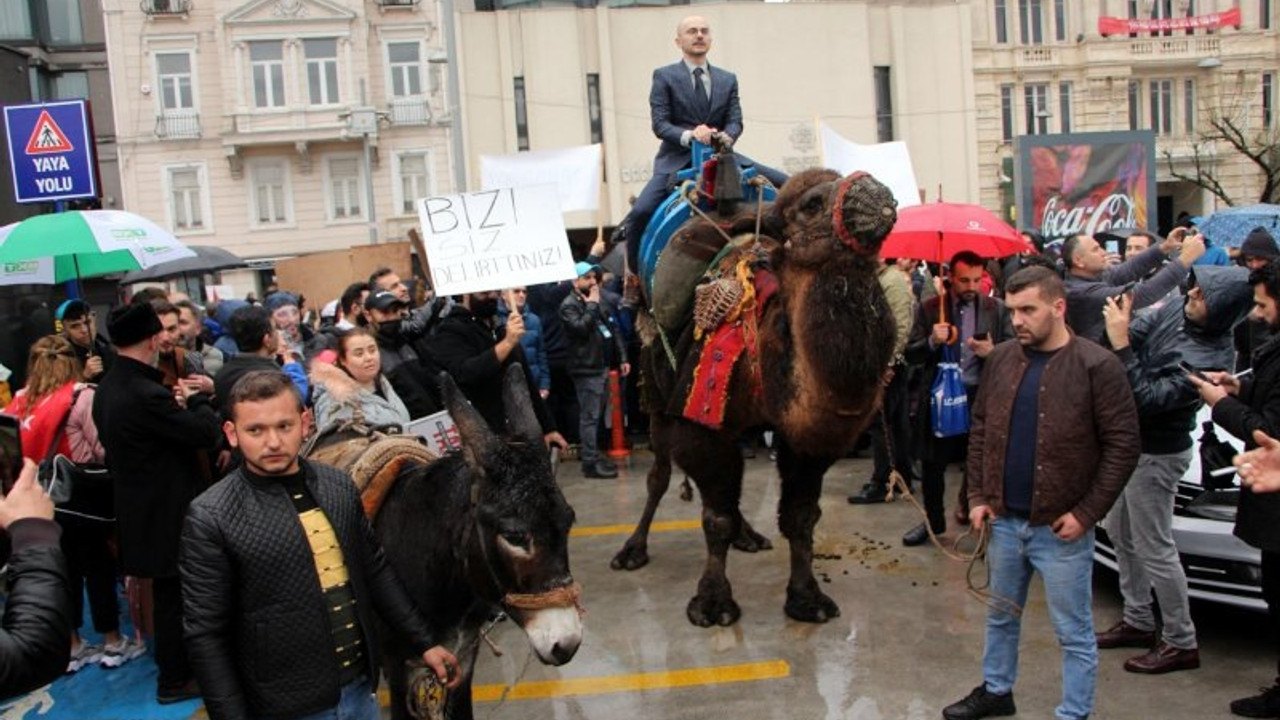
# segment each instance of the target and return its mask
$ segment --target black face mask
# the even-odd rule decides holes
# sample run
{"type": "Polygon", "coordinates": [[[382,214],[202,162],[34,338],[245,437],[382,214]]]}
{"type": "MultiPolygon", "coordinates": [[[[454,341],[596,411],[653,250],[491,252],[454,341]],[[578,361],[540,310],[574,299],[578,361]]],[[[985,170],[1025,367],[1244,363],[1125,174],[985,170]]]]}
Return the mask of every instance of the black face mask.
{"type": "Polygon", "coordinates": [[[484,299],[473,297],[470,304],[471,310],[474,316],[481,319],[489,319],[498,313],[498,298],[492,298],[484,299]]]}

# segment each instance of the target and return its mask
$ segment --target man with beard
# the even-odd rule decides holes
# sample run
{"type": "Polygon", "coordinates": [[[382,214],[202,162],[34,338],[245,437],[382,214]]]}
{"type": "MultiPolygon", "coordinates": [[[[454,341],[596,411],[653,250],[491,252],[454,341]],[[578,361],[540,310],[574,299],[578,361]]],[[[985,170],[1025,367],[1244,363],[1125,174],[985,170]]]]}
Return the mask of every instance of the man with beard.
{"type": "Polygon", "coordinates": [[[1195,417],[1201,405],[1199,394],[1180,367],[1229,368],[1233,358],[1232,329],[1252,307],[1252,292],[1244,268],[1194,267],[1190,287],[1182,301],[1171,301],[1132,320],[1127,297],[1109,298],[1104,309],[1108,339],[1118,358],[1124,362],[1140,413],[1141,454],[1138,465],[1122,494],[1102,524],[1115,547],[1124,606],[1122,620],[1098,635],[1099,648],[1137,647],[1149,651],[1124,662],[1125,671],[1152,675],[1200,667],[1195,627],[1190,614],[1187,582],[1173,534],[1173,513],[1178,483],[1191,462],[1195,417]],[[1157,643],[1153,590],[1161,615],[1161,632],[1157,643]]]}
{"type": "Polygon", "coordinates": [[[1012,692],[1017,675],[1022,614],[1033,573],[1041,574],[1049,611],[1062,651],[1062,701],[1054,713],[1060,720],[1084,720],[1093,710],[1097,665],[1097,649],[1091,612],[1094,525],[1106,515],[1138,462],[1138,414],[1123,364],[1110,352],[1075,336],[1065,324],[1066,302],[1062,279],[1046,268],[1032,267],[1015,272],[1006,285],[1006,300],[1018,342],[1001,344],[989,355],[972,413],[968,458],[970,519],[975,528],[990,520],[987,560],[990,570],[990,603],[986,623],[983,680],[967,697],[943,710],[945,720],[969,720],[1017,713],[1012,692]]]}
{"type": "MultiPolygon", "coordinates": [[[[1190,378],[1204,400],[1212,409],[1212,417],[1215,423],[1245,443],[1247,451],[1258,447],[1256,431],[1275,438],[1280,431],[1280,336],[1276,335],[1280,328],[1280,262],[1270,262],[1252,272],[1249,278],[1254,294],[1254,317],[1265,321],[1272,334],[1270,339],[1254,352],[1251,375],[1238,378],[1226,372],[1206,372],[1208,382],[1195,377],[1190,378]]],[[[1261,585],[1263,597],[1267,604],[1273,641],[1280,645],[1280,495],[1257,494],[1246,487],[1241,489],[1234,532],[1237,537],[1261,551],[1261,585]]],[[[1280,674],[1274,683],[1260,694],[1235,700],[1230,705],[1232,714],[1254,718],[1280,718],[1280,674]]]]}
{"type": "Polygon", "coordinates": [[[146,302],[128,304],[113,311],[107,326],[120,351],[116,361],[97,388],[92,413],[115,489],[119,558],[123,574],[151,580],[154,599],[154,651],[158,671],[156,700],[165,704],[199,696],[183,643],[181,586],[178,577],[178,543],[186,508],[202,487],[203,478],[198,451],[213,451],[221,440],[218,419],[206,396],[195,392],[193,387],[179,383],[171,392],[161,384],[162,373],[156,368],[162,326],[152,305],[146,302]]]}
{"type": "Polygon", "coordinates": [[[574,380],[580,411],[580,457],[583,476],[587,478],[609,479],[617,477],[617,467],[601,455],[598,448],[598,425],[602,412],[607,405],[606,388],[611,363],[609,350],[611,345],[620,365],[621,376],[625,377],[630,371],[630,364],[626,360],[626,350],[618,330],[601,304],[600,267],[580,261],[576,266],[577,278],[574,282],[574,290],[561,304],[560,315],[568,336],[570,351],[569,371],[574,380]]]}
{"type": "Polygon", "coordinates": [[[164,375],[163,383],[168,389],[181,382],[185,382],[195,387],[197,391],[211,395],[214,391],[214,383],[212,377],[204,373],[202,359],[198,354],[191,353],[183,346],[179,309],[166,300],[152,300],[150,302],[161,322],[162,330],[158,337],[159,353],[157,366],[164,375]]]}
{"type": "MultiPolygon", "coordinates": [[[[1000,300],[980,294],[985,262],[973,252],[959,252],[950,260],[949,291],[943,295],[931,297],[918,306],[912,332],[905,350],[907,362],[922,366],[921,387],[927,390],[920,394],[916,433],[922,467],[921,483],[929,528],[921,523],[903,535],[903,545],[916,546],[928,542],[930,529],[936,535],[946,532],[945,491],[945,472],[950,463],[964,458],[968,436],[964,434],[936,438],[931,425],[930,391],[945,353],[952,352],[959,363],[961,375],[971,407],[981,376],[984,361],[996,345],[1012,336],[1008,316],[1000,300]],[[944,322],[940,311],[943,297],[947,302],[944,322]]],[[[957,520],[963,522],[968,518],[965,509],[966,494],[962,483],[957,520]]]]}
{"type": "Polygon", "coordinates": [[[374,331],[379,351],[382,372],[406,406],[412,419],[418,419],[439,412],[442,408],[438,383],[438,367],[430,356],[421,357],[405,333],[405,318],[408,308],[408,302],[392,291],[379,291],[369,294],[364,303],[366,320],[374,331]]]}
{"type": "Polygon", "coordinates": [[[70,341],[75,352],[83,367],[83,379],[87,382],[98,383],[115,358],[115,350],[109,342],[98,334],[96,324],[96,314],[86,301],[78,299],[71,299],[62,303],[55,312],[55,318],[60,328],[60,332],[70,341]]]}
{"type": "Polygon", "coordinates": [[[432,343],[436,358],[457,384],[467,398],[495,432],[506,433],[506,412],[502,397],[503,376],[508,365],[518,363],[522,364],[531,401],[548,445],[554,444],[564,449],[567,445],[546,409],[524,356],[521,339],[525,331],[523,319],[519,311],[511,310],[504,326],[497,325],[498,291],[467,294],[449,311],[436,330],[432,343]]]}

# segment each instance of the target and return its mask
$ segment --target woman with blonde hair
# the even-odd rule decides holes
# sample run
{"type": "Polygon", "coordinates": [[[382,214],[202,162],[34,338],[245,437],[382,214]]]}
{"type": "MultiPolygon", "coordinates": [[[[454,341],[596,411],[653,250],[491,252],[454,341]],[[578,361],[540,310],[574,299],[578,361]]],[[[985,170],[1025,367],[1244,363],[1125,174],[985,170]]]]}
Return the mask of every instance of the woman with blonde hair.
{"type": "Polygon", "coordinates": [[[353,418],[358,410],[366,425],[396,425],[403,429],[410,421],[409,411],[382,373],[380,352],[374,334],[366,328],[357,326],[339,335],[336,365],[319,362],[312,363],[311,376],[316,427],[323,429],[335,421],[353,418]]]}
{"type": "MultiPolygon", "coordinates": [[[[41,337],[31,348],[27,368],[27,384],[3,411],[22,419],[21,437],[25,455],[38,462],[59,453],[76,463],[102,463],[104,455],[92,417],[94,386],[79,382],[83,368],[70,342],[60,334],[41,337]]],[[[145,649],[140,643],[124,638],[119,631],[119,610],[116,591],[116,563],[109,544],[113,524],[57,513],[56,518],[63,529],[61,544],[66,558],[75,611],[69,672],[75,672],[90,663],[99,662],[106,667],[117,667],[143,654],[145,649]],[[105,643],[101,645],[83,642],[78,631],[83,613],[84,590],[87,586],[94,629],[103,635],[105,643]]]]}

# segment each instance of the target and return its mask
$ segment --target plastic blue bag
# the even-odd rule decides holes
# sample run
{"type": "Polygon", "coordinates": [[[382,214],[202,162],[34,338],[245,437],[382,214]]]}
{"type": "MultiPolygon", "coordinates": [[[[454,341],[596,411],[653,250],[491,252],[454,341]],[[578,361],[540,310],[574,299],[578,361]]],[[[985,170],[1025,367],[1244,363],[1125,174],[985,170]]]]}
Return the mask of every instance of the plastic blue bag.
{"type": "Polygon", "coordinates": [[[958,351],[954,345],[945,345],[942,349],[942,355],[931,390],[931,425],[935,437],[943,438],[966,434],[970,426],[968,396],[961,375],[958,358],[958,351]]]}

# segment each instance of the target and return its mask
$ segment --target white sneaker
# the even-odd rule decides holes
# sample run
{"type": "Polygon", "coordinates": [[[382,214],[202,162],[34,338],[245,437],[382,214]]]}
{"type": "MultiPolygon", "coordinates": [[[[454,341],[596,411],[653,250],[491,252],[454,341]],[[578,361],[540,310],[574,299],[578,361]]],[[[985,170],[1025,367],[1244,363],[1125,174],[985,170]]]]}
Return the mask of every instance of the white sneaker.
{"type": "Polygon", "coordinates": [[[104,649],[101,645],[82,642],[80,646],[71,653],[66,673],[75,673],[87,665],[102,661],[104,649]]]}
{"type": "Polygon", "coordinates": [[[103,654],[100,662],[104,668],[116,668],[145,654],[146,650],[145,644],[123,637],[119,643],[107,644],[103,647],[103,654]]]}

